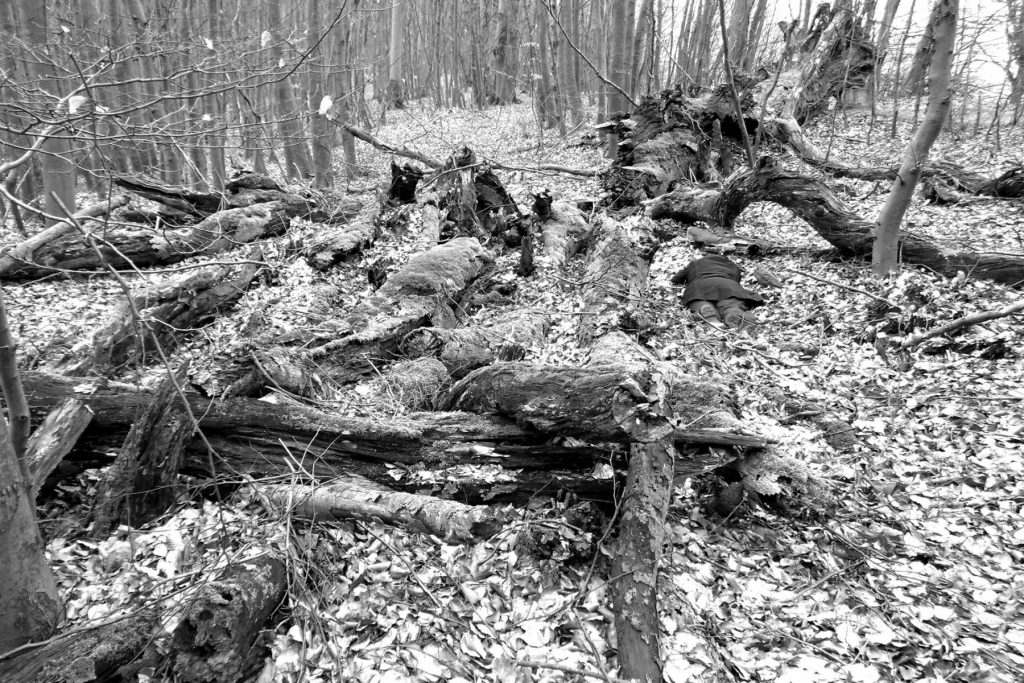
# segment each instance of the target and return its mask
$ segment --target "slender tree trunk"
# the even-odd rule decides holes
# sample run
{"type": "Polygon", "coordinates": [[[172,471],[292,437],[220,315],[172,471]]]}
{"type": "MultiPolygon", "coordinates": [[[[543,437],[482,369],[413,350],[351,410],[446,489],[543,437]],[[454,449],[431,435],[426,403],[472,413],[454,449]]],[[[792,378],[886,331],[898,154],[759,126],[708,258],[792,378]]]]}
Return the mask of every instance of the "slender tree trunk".
{"type": "Polygon", "coordinates": [[[494,78],[492,96],[495,104],[509,104],[516,101],[515,94],[517,77],[519,37],[518,28],[518,3],[514,0],[499,0],[495,44],[492,52],[491,69],[494,78]]]}
{"type": "Polygon", "coordinates": [[[400,109],[404,107],[404,86],[403,82],[404,74],[404,57],[403,53],[407,6],[408,0],[394,0],[392,10],[388,59],[388,81],[385,98],[387,106],[400,109]]]}
{"type": "Polygon", "coordinates": [[[535,79],[535,105],[538,117],[543,128],[552,128],[557,122],[549,52],[549,23],[550,19],[545,4],[546,0],[536,0],[535,7],[537,46],[535,68],[540,77],[535,79]]]}
{"type": "MultiPolygon", "coordinates": [[[[612,12],[612,39],[608,73],[609,79],[624,90],[629,90],[630,68],[630,14],[628,10],[632,0],[614,1],[612,12]]],[[[613,116],[617,113],[628,113],[628,105],[626,99],[617,89],[606,86],[606,100],[608,104],[608,117],[613,116]]],[[[618,147],[618,135],[611,132],[608,136],[608,153],[614,158],[618,147]]]]}
{"type": "MultiPolygon", "coordinates": [[[[582,119],[582,106],[576,79],[575,60],[576,56],[575,52],[564,35],[560,35],[558,42],[558,88],[561,114],[566,123],[573,126],[578,125],[582,119]]],[[[572,3],[568,0],[560,0],[558,7],[558,20],[563,30],[568,33],[573,22],[572,11],[572,3]]]]}
{"type": "Polygon", "coordinates": [[[876,224],[876,233],[872,256],[872,270],[875,275],[881,277],[896,271],[898,267],[900,227],[932,145],[940,131],[949,111],[952,95],[950,87],[951,66],[959,5],[957,0],[937,0],[929,22],[929,33],[933,41],[927,48],[929,55],[929,74],[928,78],[929,100],[924,120],[907,148],[901,166],[886,202],[879,214],[876,224]]]}
{"type": "MultiPolygon", "coordinates": [[[[47,218],[47,225],[59,221],[66,212],[75,212],[75,168],[71,158],[72,148],[68,131],[58,130],[55,135],[46,140],[41,147],[41,164],[43,172],[44,207],[47,214],[56,218],[47,218]]],[[[63,90],[50,57],[46,3],[39,0],[18,0],[16,17],[26,41],[34,50],[36,54],[26,56],[27,69],[34,77],[42,91],[52,96],[59,96],[63,90]]],[[[60,116],[60,112],[53,112],[55,101],[43,100],[45,117],[60,116]]]]}
{"type": "Polygon", "coordinates": [[[1010,59],[1015,68],[1015,72],[1010,74],[1011,86],[1009,102],[1012,111],[1011,118],[1011,125],[1017,125],[1020,120],[1022,105],[1024,101],[1024,0],[1006,0],[1008,15],[1008,19],[1006,28],[1010,59]]]}

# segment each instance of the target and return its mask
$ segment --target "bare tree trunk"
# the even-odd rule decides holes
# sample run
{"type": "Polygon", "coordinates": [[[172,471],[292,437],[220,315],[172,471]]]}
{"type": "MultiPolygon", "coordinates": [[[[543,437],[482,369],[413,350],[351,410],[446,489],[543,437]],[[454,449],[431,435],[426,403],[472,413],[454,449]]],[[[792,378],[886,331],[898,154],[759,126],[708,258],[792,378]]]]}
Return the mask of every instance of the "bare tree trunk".
{"type": "MultiPolygon", "coordinates": [[[[46,218],[47,225],[57,222],[66,212],[75,212],[75,169],[71,157],[71,141],[66,131],[59,131],[45,141],[40,149],[43,174],[44,205],[46,213],[57,218],[46,218]]],[[[49,57],[46,3],[35,0],[19,0],[17,16],[21,30],[36,53],[27,57],[28,71],[35,77],[41,90],[57,97],[63,89],[49,57]]],[[[46,99],[42,104],[47,110],[46,116],[53,116],[49,112],[54,109],[54,102],[46,99]]]]}
{"type": "MultiPolygon", "coordinates": [[[[558,43],[558,86],[562,118],[568,125],[577,126],[583,119],[582,105],[576,79],[576,53],[563,34],[558,43]]],[[[559,3],[558,12],[558,20],[561,25],[562,30],[568,32],[574,21],[572,2],[568,0],[563,0],[559,3]]]]}
{"type": "Polygon", "coordinates": [[[499,4],[494,48],[492,52],[491,69],[494,77],[492,95],[493,102],[500,105],[516,102],[515,92],[517,79],[519,38],[518,27],[518,3],[514,0],[500,0],[499,4]]]}
{"type": "Polygon", "coordinates": [[[312,50],[309,78],[309,97],[311,118],[314,178],[316,187],[323,189],[333,187],[333,176],[331,146],[334,127],[320,110],[322,101],[327,92],[325,82],[324,51],[317,46],[322,24],[321,19],[320,0],[309,0],[308,7],[309,11],[307,33],[307,50],[312,50]]]}
{"type": "MultiPolygon", "coordinates": [[[[630,68],[630,39],[631,28],[628,7],[633,0],[625,0],[613,2],[612,21],[612,39],[608,73],[609,79],[623,90],[629,90],[630,68]]],[[[613,116],[618,113],[627,113],[628,105],[625,97],[617,89],[609,87],[606,91],[606,100],[608,104],[608,117],[613,116]]],[[[608,153],[614,157],[618,147],[618,134],[608,133],[608,153]]]]}
{"type": "Polygon", "coordinates": [[[1016,69],[1015,73],[1011,74],[1011,88],[1009,98],[1009,104],[1012,110],[1011,119],[1011,125],[1017,125],[1020,120],[1022,105],[1024,101],[1024,0],[1006,0],[1008,15],[1007,27],[1006,27],[1010,58],[1016,69]]]}
{"type": "Polygon", "coordinates": [[[549,52],[549,15],[544,3],[549,0],[536,0],[537,41],[536,62],[536,72],[540,75],[535,81],[535,93],[534,100],[538,118],[544,128],[551,128],[557,123],[556,106],[553,90],[549,52]]]}
{"type": "Polygon", "coordinates": [[[404,75],[403,58],[404,38],[407,8],[407,0],[394,0],[392,11],[388,60],[388,82],[386,90],[385,99],[387,106],[402,109],[404,105],[404,88],[403,81],[404,75]]]}
{"type": "Polygon", "coordinates": [[[902,163],[887,200],[880,212],[876,224],[876,235],[872,253],[872,270],[875,275],[881,277],[897,270],[899,258],[898,248],[900,227],[932,145],[940,131],[950,108],[952,94],[950,87],[952,57],[959,5],[958,0],[938,0],[933,10],[929,23],[932,42],[928,47],[929,59],[929,100],[925,118],[907,149],[902,163]]]}
{"type": "MultiPolygon", "coordinates": [[[[312,176],[312,164],[308,147],[299,122],[300,108],[293,92],[291,79],[287,72],[288,67],[279,66],[284,62],[284,38],[280,35],[275,35],[272,40],[270,54],[278,72],[278,79],[275,85],[274,109],[277,126],[284,150],[286,177],[305,180],[312,176]]],[[[281,5],[273,0],[267,6],[269,11],[268,24],[271,30],[279,33],[284,30],[281,19],[281,5]]]]}

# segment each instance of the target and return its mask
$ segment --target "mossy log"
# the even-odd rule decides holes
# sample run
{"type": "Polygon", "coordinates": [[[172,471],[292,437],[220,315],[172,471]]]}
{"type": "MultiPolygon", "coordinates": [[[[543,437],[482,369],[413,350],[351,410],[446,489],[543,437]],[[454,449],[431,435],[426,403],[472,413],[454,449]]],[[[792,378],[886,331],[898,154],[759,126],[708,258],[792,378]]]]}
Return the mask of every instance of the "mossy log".
{"type": "Polygon", "coordinates": [[[289,581],[285,564],[275,557],[265,555],[234,563],[216,580],[202,585],[187,601],[184,615],[173,634],[170,658],[175,680],[190,683],[250,680],[256,676],[269,651],[264,641],[258,637],[260,631],[282,603],[287,593],[289,581]]]}
{"type": "Polygon", "coordinates": [[[359,253],[374,242],[379,234],[378,218],[379,210],[374,206],[364,210],[342,227],[334,227],[327,234],[317,237],[303,248],[303,253],[310,266],[321,271],[326,270],[359,253]]]}
{"type": "Polygon", "coordinates": [[[471,371],[499,360],[520,360],[528,348],[541,345],[547,335],[550,325],[548,316],[530,313],[516,312],[488,324],[450,329],[427,327],[413,331],[402,341],[401,352],[410,357],[432,356],[438,358],[455,378],[461,378],[471,371]]]}
{"type": "Polygon", "coordinates": [[[249,262],[237,267],[216,266],[199,269],[183,276],[168,279],[132,294],[131,301],[123,299],[102,324],[85,339],[77,344],[57,363],[56,370],[63,374],[78,376],[120,370],[127,366],[157,359],[156,345],[169,353],[188,336],[209,323],[221,312],[234,306],[252,283],[263,262],[262,252],[255,247],[248,257],[249,262]]]}
{"type": "Polygon", "coordinates": [[[304,200],[296,198],[255,204],[247,207],[225,209],[209,216],[193,226],[178,230],[161,230],[154,228],[120,229],[94,235],[96,249],[81,235],[69,235],[36,249],[32,263],[25,262],[0,275],[5,278],[26,278],[41,277],[59,271],[99,270],[108,266],[118,269],[131,269],[176,263],[195,256],[216,254],[265,237],[282,234],[287,230],[293,217],[309,215],[310,205],[304,200]]]}
{"type": "Polygon", "coordinates": [[[138,681],[137,674],[142,668],[156,664],[159,660],[155,639],[160,626],[160,614],[151,609],[118,618],[99,625],[71,630],[48,641],[45,645],[20,649],[8,657],[0,657],[0,680],[14,682],[45,681],[52,683],[78,683],[82,681],[106,681],[112,683],[138,681]]]}

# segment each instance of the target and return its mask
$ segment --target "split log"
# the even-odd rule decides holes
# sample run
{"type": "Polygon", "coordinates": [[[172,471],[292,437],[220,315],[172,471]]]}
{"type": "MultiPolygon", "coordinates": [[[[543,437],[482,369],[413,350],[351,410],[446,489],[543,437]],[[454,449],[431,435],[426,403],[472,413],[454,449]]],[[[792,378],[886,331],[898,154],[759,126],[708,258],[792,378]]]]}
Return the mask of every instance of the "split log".
{"type": "Polygon", "coordinates": [[[496,363],[473,372],[454,386],[441,404],[445,409],[500,415],[513,418],[521,425],[552,435],[584,437],[599,441],[648,441],[670,437],[675,427],[667,422],[655,433],[649,433],[642,423],[657,410],[672,416],[676,423],[690,429],[738,431],[739,422],[732,411],[734,407],[725,387],[713,381],[679,375],[670,379],[650,371],[617,364],[592,365],[584,368],[537,365],[530,363],[496,363]]]}
{"type": "MultiPolygon", "coordinates": [[[[431,491],[469,502],[496,500],[522,502],[538,492],[552,494],[563,488],[577,492],[581,497],[606,500],[611,492],[611,481],[580,472],[606,461],[615,446],[581,443],[569,444],[521,426],[506,418],[457,412],[417,413],[383,422],[369,418],[346,418],[305,407],[240,398],[215,401],[188,394],[191,409],[213,449],[216,466],[226,471],[255,476],[291,474],[290,466],[298,466],[317,479],[357,474],[394,488],[410,491],[431,491]],[[431,462],[440,467],[499,465],[516,474],[496,480],[485,475],[472,479],[473,470],[460,471],[459,475],[428,478],[406,476],[395,483],[394,472],[431,462]]],[[[153,393],[130,385],[102,381],[90,382],[30,370],[23,379],[30,403],[36,410],[51,410],[69,396],[84,401],[95,417],[80,440],[76,455],[96,460],[94,455],[115,449],[137,417],[153,400],[153,393]]],[[[672,437],[685,453],[679,464],[681,476],[721,466],[732,457],[719,449],[689,448],[684,444],[764,447],[766,439],[724,431],[676,430],[672,437]]],[[[209,470],[209,453],[204,442],[196,436],[188,448],[183,472],[204,476],[218,476],[209,470]]]]}
{"type": "Polygon", "coordinates": [[[183,459],[186,446],[192,439],[194,426],[185,406],[181,405],[177,390],[187,375],[187,364],[163,381],[143,415],[133,425],[113,465],[106,473],[96,497],[93,535],[103,538],[123,522],[137,528],[165,512],[174,501],[177,475],[183,459]]]}
{"type": "Polygon", "coordinates": [[[243,172],[227,182],[223,192],[199,192],[187,187],[170,185],[151,178],[137,176],[115,175],[111,180],[117,185],[133,193],[182,213],[195,216],[201,219],[225,209],[243,207],[270,201],[295,201],[299,197],[283,190],[279,184],[267,176],[250,172],[243,172]]]}
{"type": "Polygon", "coordinates": [[[284,233],[293,217],[309,215],[310,207],[304,199],[261,203],[246,207],[227,209],[211,215],[196,225],[181,230],[129,229],[108,232],[103,235],[94,235],[100,252],[99,256],[83,236],[69,236],[36,250],[33,262],[18,263],[0,276],[6,278],[28,278],[48,275],[57,270],[103,269],[107,264],[118,269],[130,269],[176,263],[195,256],[219,253],[256,240],[284,233]]]}
{"type": "Polygon", "coordinates": [[[469,505],[428,496],[391,491],[358,476],[324,485],[275,484],[255,486],[257,494],[268,501],[273,508],[283,509],[295,516],[318,522],[355,519],[366,520],[376,519],[389,524],[405,526],[419,532],[434,535],[450,541],[469,542],[488,539],[503,528],[507,518],[490,507],[469,505]]]}
{"type": "Polygon", "coordinates": [[[268,653],[267,645],[257,635],[281,605],[287,593],[288,576],[285,564],[275,557],[262,556],[234,564],[218,579],[202,586],[189,599],[183,619],[174,631],[172,642],[173,672],[176,680],[190,683],[249,680],[254,678],[268,653]]]}
{"type": "Polygon", "coordinates": [[[26,457],[30,470],[34,499],[44,481],[64,458],[75,446],[79,438],[92,420],[93,414],[81,400],[69,398],[64,400],[52,411],[46,417],[29,439],[26,451],[26,457]]]}
{"type": "Polygon", "coordinates": [[[665,523],[672,489],[674,448],[665,442],[632,445],[625,497],[622,501],[618,535],[609,578],[613,588],[612,592],[619,663],[624,675],[632,680],[661,681],[660,624],[657,600],[657,582],[666,527],[665,523]]]}
{"type": "Polygon", "coordinates": [[[30,237],[0,255],[0,278],[7,278],[20,269],[34,261],[36,252],[50,243],[76,231],[75,222],[82,224],[88,224],[87,219],[105,215],[117,208],[127,205],[129,199],[125,196],[119,196],[107,202],[98,203],[85,208],[73,214],[76,221],[61,221],[30,237]]]}
{"type": "Polygon", "coordinates": [[[321,271],[327,270],[337,265],[349,257],[357,254],[373,243],[379,234],[378,217],[380,211],[374,206],[364,210],[342,228],[333,230],[329,235],[314,240],[302,250],[310,266],[321,271]]]}
{"type": "Polygon", "coordinates": [[[257,246],[248,255],[249,262],[240,267],[218,266],[199,269],[188,275],[168,279],[131,295],[131,301],[122,300],[106,320],[86,339],[77,344],[57,363],[57,370],[63,374],[79,376],[120,370],[127,366],[158,357],[156,345],[169,352],[194,331],[208,324],[221,312],[234,306],[249,287],[263,264],[263,253],[257,246]]]}
{"type": "MultiPolygon", "coordinates": [[[[771,157],[761,157],[753,171],[748,170],[735,175],[722,187],[681,187],[649,203],[648,212],[652,218],[670,218],[686,223],[698,220],[730,229],[735,220],[748,205],[761,201],[771,201],[787,208],[810,225],[820,236],[846,255],[867,256],[871,254],[874,238],[874,223],[859,216],[847,207],[832,190],[818,180],[782,169],[771,157]]],[[[901,236],[900,253],[906,263],[922,265],[947,276],[955,276],[958,271],[964,271],[973,277],[989,279],[1014,286],[1024,283],[1024,256],[976,252],[962,252],[946,253],[938,246],[914,234],[906,233],[901,236]]]]}
{"type": "Polygon", "coordinates": [[[411,332],[401,343],[401,352],[410,357],[432,356],[438,358],[455,378],[461,378],[471,371],[499,360],[522,360],[527,348],[540,345],[547,335],[550,325],[548,315],[518,312],[485,325],[451,329],[427,327],[411,332]]]}
{"type": "Polygon", "coordinates": [[[9,657],[0,657],[0,681],[45,681],[53,683],[77,683],[81,681],[97,681],[122,682],[136,681],[138,671],[159,661],[154,638],[160,626],[160,618],[156,612],[147,610],[95,626],[73,629],[37,647],[21,648],[9,657]]]}

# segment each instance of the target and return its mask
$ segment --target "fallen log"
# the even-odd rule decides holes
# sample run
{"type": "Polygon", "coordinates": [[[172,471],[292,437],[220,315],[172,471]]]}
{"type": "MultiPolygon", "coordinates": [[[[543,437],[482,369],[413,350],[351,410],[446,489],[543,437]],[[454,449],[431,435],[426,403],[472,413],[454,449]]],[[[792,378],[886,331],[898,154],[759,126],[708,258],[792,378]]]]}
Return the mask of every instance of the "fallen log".
{"type": "MultiPolygon", "coordinates": [[[[832,190],[818,180],[782,169],[774,159],[762,156],[755,169],[736,174],[722,187],[680,187],[649,202],[647,210],[652,218],[668,218],[687,223],[699,220],[728,229],[747,206],[760,201],[769,201],[784,206],[806,222],[823,238],[844,254],[855,256],[870,256],[874,240],[874,223],[860,217],[847,207],[832,190]]],[[[954,276],[961,270],[973,277],[989,279],[1013,286],[1024,283],[1024,256],[976,252],[945,253],[939,246],[911,233],[901,235],[900,252],[904,262],[924,266],[944,275],[954,276]]]]}
{"type": "Polygon", "coordinates": [[[195,256],[219,253],[262,238],[285,233],[293,216],[308,216],[311,207],[301,197],[288,200],[259,203],[247,207],[226,209],[211,215],[196,225],[181,230],[127,229],[92,235],[98,246],[99,255],[82,235],[69,236],[36,249],[33,262],[19,262],[0,276],[7,279],[40,277],[62,270],[97,270],[110,266],[116,269],[131,269],[176,263],[195,256]]]}
{"type": "Polygon", "coordinates": [[[268,502],[272,509],[284,509],[294,516],[317,522],[357,519],[362,520],[378,520],[390,524],[404,526],[419,532],[431,534],[450,541],[469,542],[488,539],[504,527],[506,516],[489,507],[473,506],[433,497],[388,490],[359,476],[322,485],[278,484],[256,485],[256,494],[268,502]]]}
{"type": "Polygon", "coordinates": [[[739,422],[733,412],[732,401],[725,387],[712,381],[679,375],[670,381],[648,368],[637,368],[619,364],[589,365],[583,368],[520,363],[495,363],[475,371],[454,385],[441,404],[444,409],[506,416],[529,428],[551,435],[586,437],[598,441],[645,441],[670,437],[677,423],[691,429],[716,429],[737,431],[739,422]],[[654,435],[639,425],[652,414],[654,409],[672,417],[675,424],[666,423],[654,435]]]}
{"type": "Polygon", "coordinates": [[[29,438],[26,452],[33,488],[33,500],[48,476],[75,446],[79,438],[92,420],[93,414],[82,401],[72,398],[67,398],[55,407],[46,417],[41,424],[29,438]]]}
{"type": "Polygon", "coordinates": [[[268,653],[268,649],[258,634],[284,601],[288,586],[288,574],[284,563],[275,557],[262,556],[235,563],[218,579],[202,586],[189,597],[183,618],[173,633],[171,655],[174,661],[171,667],[176,680],[192,683],[247,680],[254,678],[268,653]]]}
{"type": "Polygon", "coordinates": [[[0,681],[46,681],[56,683],[75,683],[81,681],[129,682],[138,680],[137,673],[143,668],[160,662],[154,638],[160,626],[160,615],[154,611],[147,610],[118,618],[96,626],[73,629],[39,645],[21,648],[9,656],[0,657],[0,681]]]}
{"type": "Polygon", "coordinates": [[[379,211],[375,205],[363,210],[342,228],[336,228],[327,235],[313,240],[303,248],[303,253],[310,266],[321,271],[328,270],[348,258],[359,253],[374,242],[380,233],[378,223],[379,211]]]}
{"type": "Polygon", "coordinates": [[[534,212],[538,219],[541,244],[538,262],[542,268],[559,269],[584,246],[590,235],[590,229],[581,211],[573,203],[562,201],[552,201],[550,195],[545,193],[535,197],[534,212]]]}
{"type": "Polygon", "coordinates": [[[19,269],[34,261],[36,252],[50,243],[76,231],[75,222],[87,224],[87,219],[105,215],[117,208],[127,205],[128,201],[127,196],[119,196],[107,202],[98,203],[85,208],[74,214],[75,221],[68,220],[59,222],[28,238],[6,251],[0,258],[0,278],[9,277],[19,269]]]}
{"type": "MultiPolygon", "coordinates": [[[[346,418],[305,407],[241,398],[214,401],[187,393],[190,406],[214,451],[215,466],[223,472],[209,472],[210,455],[205,442],[195,436],[187,449],[183,472],[206,477],[221,476],[224,472],[256,476],[290,474],[294,465],[318,479],[356,474],[405,491],[432,491],[469,502],[495,500],[522,502],[538,492],[553,494],[561,488],[578,491],[583,497],[605,500],[611,492],[611,481],[588,473],[595,463],[605,462],[618,446],[562,441],[520,426],[505,418],[457,412],[416,413],[386,421],[368,418],[346,418]],[[426,478],[414,476],[413,468],[424,464],[448,467],[498,465],[515,474],[495,480],[485,473],[474,478],[473,469],[426,478]],[[395,472],[409,473],[396,483],[395,472]]],[[[49,411],[69,397],[83,401],[95,415],[71,457],[80,456],[98,464],[106,462],[104,454],[117,449],[132,424],[153,399],[153,392],[133,386],[105,381],[88,381],[29,370],[23,378],[30,405],[37,411],[49,411]]],[[[721,466],[734,456],[717,449],[710,451],[685,444],[762,447],[769,443],[763,438],[726,431],[676,431],[672,437],[686,455],[678,463],[680,477],[721,466]]]]}
{"type": "Polygon", "coordinates": [[[131,301],[122,300],[106,320],[87,338],[75,345],[57,364],[56,369],[63,374],[79,376],[120,370],[127,366],[158,357],[156,345],[169,352],[189,335],[212,321],[215,316],[234,305],[250,286],[263,264],[263,253],[257,246],[248,256],[248,263],[240,267],[216,266],[199,269],[187,275],[168,279],[131,295],[131,301]]]}
{"type": "Polygon", "coordinates": [[[178,474],[187,444],[192,440],[194,424],[178,395],[178,390],[187,375],[187,364],[164,380],[150,404],[138,420],[134,422],[111,468],[107,470],[96,494],[93,531],[94,536],[104,538],[122,523],[135,527],[139,527],[165,512],[174,501],[178,474]]]}
{"type": "Polygon", "coordinates": [[[427,327],[413,331],[403,339],[400,348],[401,352],[412,358],[427,356],[435,357],[443,363],[453,377],[460,378],[471,371],[499,360],[521,360],[527,348],[542,345],[551,324],[547,315],[517,312],[486,325],[450,329],[427,327]]]}

